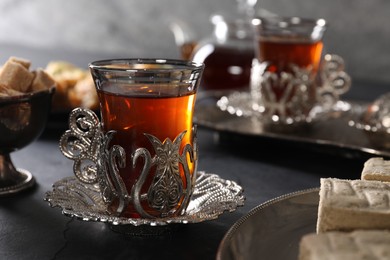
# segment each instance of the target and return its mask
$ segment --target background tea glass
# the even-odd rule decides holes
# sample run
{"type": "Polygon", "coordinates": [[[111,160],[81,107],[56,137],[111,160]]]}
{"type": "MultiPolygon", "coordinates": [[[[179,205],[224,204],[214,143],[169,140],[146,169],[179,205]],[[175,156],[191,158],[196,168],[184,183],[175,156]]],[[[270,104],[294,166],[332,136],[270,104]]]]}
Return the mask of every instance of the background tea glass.
{"type": "Polygon", "coordinates": [[[271,17],[267,18],[257,18],[252,21],[255,29],[255,43],[256,59],[253,65],[251,84],[251,93],[256,100],[263,106],[264,114],[273,121],[290,122],[304,120],[317,101],[316,78],[319,69],[322,54],[323,44],[322,40],[326,27],[326,22],[322,19],[307,19],[295,17],[271,17]]]}
{"type": "MultiPolygon", "coordinates": [[[[119,169],[119,173],[125,185],[131,201],[120,215],[125,217],[140,218],[169,217],[180,214],[188,202],[193,188],[196,172],[196,132],[193,126],[193,115],[196,96],[204,64],[186,61],[158,59],[120,59],[91,62],[90,66],[91,72],[94,79],[100,102],[103,132],[116,131],[109,146],[120,145],[126,153],[125,167],[119,169]]],[[[117,202],[113,201],[112,208],[118,208],[117,202]]]]}

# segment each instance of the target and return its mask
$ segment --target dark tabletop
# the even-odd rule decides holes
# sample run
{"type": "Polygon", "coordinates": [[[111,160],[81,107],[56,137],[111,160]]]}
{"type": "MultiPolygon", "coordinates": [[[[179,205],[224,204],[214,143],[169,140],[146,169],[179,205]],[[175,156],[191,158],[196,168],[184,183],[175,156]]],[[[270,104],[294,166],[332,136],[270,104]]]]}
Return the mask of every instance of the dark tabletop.
{"type": "MultiPolygon", "coordinates": [[[[319,186],[320,177],[359,178],[364,162],[369,156],[343,156],[339,154],[320,150],[276,140],[265,140],[253,137],[237,136],[229,134],[219,134],[210,129],[200,127],[198,135],[199,149],[199,170],[217,174],[225,179],[234,180],[244,188],[245,205],[232,213],[225,213],[215,220],[200,223],[175,226],[172,231],[161,236],[146,237],[138,236],[127,236],[113,231],[108,224],[82,221],[62,215],[60,208],[51,208],[44,198],[46,192],[52,189],[52,184],[62,178],[73,175],[72,168],[73,162],[65,158],[59,150],[58,141],[66,126],[50,125],[50,121],[48,127],[39,139],[21,150],[10,154],[14,164],[18,167],[27,169],[35,176],[37,183],[34,188],[13,196],[0,198],[0,259],[204,259],[215,259],[219,244],[230,227],[250,210],[263,202],[287,193],[319,186]]],[[[93,60],[103,58],[90,54],[76,55],[66,52],[59,53],[35,52],[21,48],[11,53],[12,47],[4,47],[8,56],[15,55],[33,59],[41,66],[54,57],[68,60],[82,66],[93,60]]],[[[354,84],[348,97],[353,99],[370,100],[387,90],[387,85],[360,81],[354,84]]]]}

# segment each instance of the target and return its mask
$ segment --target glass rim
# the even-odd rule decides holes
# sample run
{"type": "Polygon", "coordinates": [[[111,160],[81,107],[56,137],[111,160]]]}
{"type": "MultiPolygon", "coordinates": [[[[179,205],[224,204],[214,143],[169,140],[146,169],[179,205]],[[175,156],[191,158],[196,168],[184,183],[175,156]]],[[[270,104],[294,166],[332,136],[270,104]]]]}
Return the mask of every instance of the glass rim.
{"type": "Polygon", "coordinates": [[[252,25],[256,27],[259,26],[273,26],[274,29],[276,25],[277,26],[282,29],[286,28],[290,28],[295,26],[302,25],[306,27],[320,27],[325,29],[327,27],[327,23],[325,19],[321,18],[307,18],[292,16],[291,17],[285,16],[276,16],[274,17],[256,17],[252,19],[252,25]]]}
{"type": "Polygon", "coordinates": [[[111,71],[134,72],[165,72],[168,70],[178,71],[189,70],[201,70],[204,68],[204,64],[200,62],[190,61],[177,59],[155,58],[120,58],[116,59],[111,59],[97,60],[89,63],[88,66],[91,69],[98,70],[111,71]],[[137,67],[137,65],[149,65],[152,67],[147,67],[143,66],[137,67]],[[126,65],[127,67],[122,66],[126,65]]]}
{"type": "Polygon", "coordinates": [[[256,18],[252,19],[252,23],[255,33],[255,40],[278,41],[282,40],[290,42],[304,42],[308,41],[313,42],[321,41],[327,28],[325,19],[319,18],[315,19],[311,18],[291,17],[274,16],[276,17],[256,18]]]}

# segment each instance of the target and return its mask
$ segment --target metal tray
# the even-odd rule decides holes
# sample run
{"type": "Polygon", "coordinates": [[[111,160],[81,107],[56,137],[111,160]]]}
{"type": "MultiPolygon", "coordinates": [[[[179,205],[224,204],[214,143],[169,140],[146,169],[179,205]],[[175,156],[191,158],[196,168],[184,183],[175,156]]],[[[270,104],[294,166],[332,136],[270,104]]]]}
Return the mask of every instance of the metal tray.
{"type": "Polygon", "coordinates": [[[373,156],[390,157],[389,134],[382,135],[378,133],[370,132],[351,126],[350,122],[360,117],[367,107],[367,103],[348,101],[342,101],[350,108],[345,111],[337,111],[329,115],[324,119],[316,120],[310,123],[292,127],[277,127],[277,125],[269,127],[262,123],[261,120],[250,116],[238,116],[221,110],[216,104],[220,97],[228,93],[221,91],[209,91],[198,96],[195,113],[194,121],[197,125],[214,130],[221,134],[237,135],[241,137],[245,137],[256,138],[269,141],[276,140],[282,142],[290,143],[294,145],[305,145],[309,148],[323,149],[323,151],[340,154],[349,157],[369,157],[373,156]]]}

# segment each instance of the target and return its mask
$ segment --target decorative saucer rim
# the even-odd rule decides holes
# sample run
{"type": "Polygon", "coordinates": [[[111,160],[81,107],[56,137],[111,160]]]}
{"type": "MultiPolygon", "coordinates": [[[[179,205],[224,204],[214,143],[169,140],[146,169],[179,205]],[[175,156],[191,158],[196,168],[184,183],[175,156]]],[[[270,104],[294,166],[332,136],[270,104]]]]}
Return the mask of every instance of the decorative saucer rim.
{"type": "Polygon", "coordinates": [[[63,178],[55,182],[52,186],[52,190],[45,193],[44,200],[48,202],[50,207],[58,207],[62,209],[62,214],[69,217],[74,217],[83,221],[108,223],[114,225],[127,225],[138,226],[142,225],[157,226],[164,226],[170,224],[180,224],[197,223],[216,219],[225,212],[233,212],[239,207],[244,206],[245,197],[243,194],[243,188],[234,181],[223,179],[216,174],[208,173],[198,170],[194,193],[184,214],[180,216],[173,217],[149,219],[141,218],[129,218],[117,216],[110,214],[100,195],[100,189],[96,186],[82,183],[73,176],[63,178]]]}
{"type": "Polygon", "coordinates": [[[291,125],[305,123],[310,124],[331,117],[333,113],[346,112],[351,109],[351,105],[347,102],[343,100],[338,100],[330,105],[325,103],[317,102],[306,116],[289,117],[286,119],[278,121],[269,121],[261,110],[259,105],[251,96],[250,92],[246,91],[235,91],[219,98],[217,102],[217,107],[222,111],[227,112],[232,115],[239,117],[254,117],[262,121],[264,120],[270,123],[277,124],[286,124],[291,125]]]}

